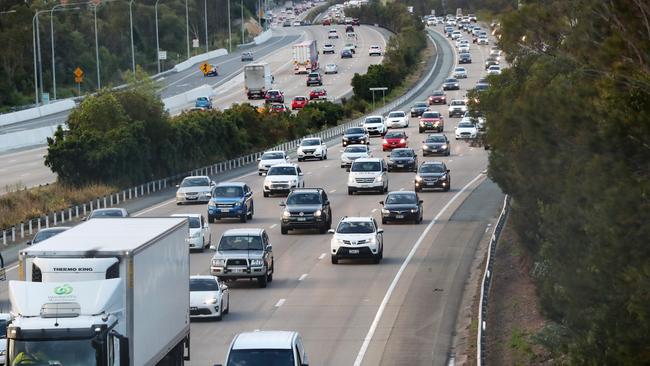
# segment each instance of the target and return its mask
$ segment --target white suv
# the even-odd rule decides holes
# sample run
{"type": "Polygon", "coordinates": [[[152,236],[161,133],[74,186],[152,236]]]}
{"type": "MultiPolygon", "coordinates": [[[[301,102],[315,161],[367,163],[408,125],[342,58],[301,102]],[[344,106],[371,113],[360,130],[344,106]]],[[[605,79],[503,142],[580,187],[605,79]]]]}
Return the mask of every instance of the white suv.
{"type": "Polygon", "coordinates": [[[263,193],[264,197],[269,197],[269,195],[280,193],[284,194],[288,194],[292,188],[304,187],[304,174],[298,165],[290,163],[286,163],[284,164],[277,164],[270,167],[264,180],[263,187],[263,193]]]}
{"type": "Polygon", "coordinates": [[[387,127],[383,116],[375,115],[371,116],[367,116],[363,123],[363,127],[369,135],[379,135],[383,136],[387,131],[387,127]]]}
{"type": "Polygon", "coordinates": [[[344,217],[337,226],[336,230],[332,229],[328,231],[334,235],[331,241],[331,260],[332,264],[338,264],[339,259],[349,259],[368,258],[372,259],[375,264],[379,263],[383,257],[383,229],[379,228],[373,217],[344,217]]]}
{"type": "Polygon", "coordinates": [[[388,114],[386,123],[389,128],[401,128],[409,126],[409,119],[407,115],[404,111],[392,111],[388,114]]]}
{"type": "Polygon", "coordinates": [[[449,116],[450,118],[455,117],[462,117],[468,109],[466,102],[463,100],[452,100],[450,104],[449,105],[449,116]]]}
{"type": "Polygon", "coordinates": [[[321,138],[306,138],[302,140],[300,145],[297,150],[298,162],[302,161],[308,158],[316,158],[321,160],[327,159],[327,146],[321,138]]]}
{"type": "Polygon", "coordinates": [[[384,159],[380,158],[359,158],[353,162],[349,169],[348,186],[348,194],[351,195],[358,191],[375,191],[380,193],[384,193],[388,191],[388,183],[387,165],[384,159]]]}
{"type": "Polygon", "coordinates": [[[304,366],[309,364],[309,360],[305,351],[302,339],[299,333],[294,331],[256,331],[252,332],[246,332],[236,335],[231,344],[225,361],[225,365],[252,365],[267,364],[293,366],[304,366]]]}

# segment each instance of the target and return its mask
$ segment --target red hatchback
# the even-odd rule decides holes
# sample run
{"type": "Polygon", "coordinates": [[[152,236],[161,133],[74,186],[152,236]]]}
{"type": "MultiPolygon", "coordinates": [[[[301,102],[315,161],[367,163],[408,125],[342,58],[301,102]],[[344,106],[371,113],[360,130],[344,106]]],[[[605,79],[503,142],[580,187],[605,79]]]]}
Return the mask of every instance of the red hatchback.
{"type": "Polygon", "coordinates": [[[444,120],[442,114],[436,111],[427,111],[420,117],[419,124],[419,134],[429,130],[434,130],[437,132],[443,132],[444,128],[444,120]]]}
{"type": "Polygon", "coordinates": [[[291,109],[295,110],[304,108],[308,103],[308,98],[303,96],[297,96],[293,98],[291,105],[291,109]]]}
{"type": "Polygon", "coordinates": [[[323,99],[327,97],[327,92],[325,89],[319,88],[315,88],[317,89],[314,89],[310,92],[309,97],[310,100],[317,99],[323,99]]]}
{"type": "Polygon", "coordinates": [[[385,134],[382,147],[383,151],[389,151],[395,148],[404,148],[408,147],[408,137],[404,131],[390,131],[385,134]]]}
{"type": "Polygon", "coordinates": [[[430,97],[429,96],[428,101],[429,105],[438,104],[447,104],[446,95],[447,94],[443,91],[434,91],[430,97]]]}

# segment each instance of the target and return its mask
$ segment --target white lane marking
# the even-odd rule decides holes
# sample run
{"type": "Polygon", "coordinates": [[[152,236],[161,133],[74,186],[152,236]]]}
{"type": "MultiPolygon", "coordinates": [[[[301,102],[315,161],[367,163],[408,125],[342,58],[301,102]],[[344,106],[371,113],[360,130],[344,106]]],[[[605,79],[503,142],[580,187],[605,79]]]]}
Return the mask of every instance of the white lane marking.
{"type": "Polygon", "coordinates": [[[280,307],[285,303],[286,299],[282,298],[284,299],[280,299],[275,305],[276,308],[279,308],[280,307]]]}
{"type": "Polygon", "coordinates": [[[404,191],[404,188],[400,188],[400,191],[404,191]]]}
{"type": "MultiPolygon", "coordinates": [[[[137,217],[152,211],[156,209],[160,208],[175,202],[175,198],[163,202],[157,205],[143,210],[138,212],[131,216],[137,217]]],[[[250,173],[239,176],[232,179],[231,180],[235,181],[246,177],[254,175],[259,173],[256,171],[250,173]]]]}
{"type": "Polygon", "coordinates": [[[297,280],[302,281],[309,275],[305,273],[306,274],[302,274],[299,278],[299,279],[297,280]]]}
{"type": "Polygon", "coordinates": [[[486,233],[489,231],[492,224],[490,223],[488,223],[486,227],[485,232],[486,233]]]}
{"type": "Polygon", "coordinates": [[[324,168],[328,168],[329,166],[330,165],[325,165],[324,168]]]}
{"type": "Polygon", "coordinates": [[[311,172],[308,172],[304,174],[308,175],[311,175],[313,173],[311,172]]]}
{"type": "Polygon", "coordinates": [[[276,227],[277,225],[278,224],[274,224],[272,225],[268,228],[272,229],[276,227]]]}
{"type": "Polygon", "coordinates": [[[320,260],[324,259],[326,255],[326,253],[322,253],[318,258],[320,260]]]}
{"type": "Polygon", "coordinates": [[[332,193],[336,192],[336,189],[334,189],[329,192],[330,193],[332,193]]]}
{"type": "Polygon", "coordinates": [[[371,212],[373,213],[377,211],[376,207],[374,210],[373,208],[371,212]]]}
{"type": "Polygon", "coordinates": [[[356,366],[360,366],[371,341],[388,302],[395,288],[405,269],[410,262],[419,247],[433,226],[447,209],[450,207],[453,202],[473,184],[483,176],[483,174],[479,174],[468,183],[449,200],[425,229],[413,246],[411,250],[399,269],[389,287],[378,309],[374,319],[363,342],[353,365],[356,366]]]}

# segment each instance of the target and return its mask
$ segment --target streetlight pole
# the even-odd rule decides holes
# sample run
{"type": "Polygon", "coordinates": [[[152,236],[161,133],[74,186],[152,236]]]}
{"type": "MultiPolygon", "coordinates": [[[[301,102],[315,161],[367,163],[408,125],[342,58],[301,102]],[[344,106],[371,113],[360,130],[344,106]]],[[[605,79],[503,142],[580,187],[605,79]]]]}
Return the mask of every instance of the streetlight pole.
{"type": "Polygon", "coordinates": [[[241,44],[244,44],[245,39],[244,28],[244,17],[243,15],[244,11],[243,4],[243,0],[241,0],[241,34],[242,32],[241,44]]]}
{"type": "Polygon", "coordinates": [[[187,57],[189,60],[190,56],[190,46],[189,27],[189,17],[188,4],[188,0],[185,0],[186,21],[186,31],[187,51],[187,57]]]}
{"type": "Polygon", "coordinates": [[[209,52],[208,37],[208,24],[207,15],[208,17],[207,10],[207,0],[204,0],[204,15],[205,35],[205,43],[206,53],[209,52]]]}
{"type": "MultiPolygon", "coordinates": [[[[67,6],[78,5],[76,4],[56,4],[50,11],[50,20],[51,42],[51,48],[52,70],[52,81],[53,99],[57,101],[56,80],[56,71],[55,58],[54,35],[54,27],[53,23],[54,15],[54,11],[58,8],[67,6]]],[[[61,9],[57,11],[74,10],[80,10],[80,7],[73,8],[67,9],[61,9]]]]}
{"type": "Polygon", "coordinates": [[[134,48],[133,31],[134,33],[133,27],[132,6],[134,0],[130,0],[129,3],[129,7],[130,27],[131,32],[130,37],[131,46],[132,60],[132,70],[135,76],[135,57],[134,48]]]}
{"type": "Polygon", "coordinates": [[[227,4],[228,20],[228,24],[229,44],[229,53],[233,52],[232,51],[232,38],[231,21],[230,4],[230,0],[227,0],[227,4]]]}
{"type": "Polygon", "coordinates": [[[39,99],[43,92],[42,79],[42,64],[40,50],[40,34],[39,30],[40,26],[38,16],[42,13],[50,11],[48,10],[39,10],[34,15],[32,23],[33,27],[34,65],[35,96],[35,103],[38,107],[39,103],[39,99]]]}
{"type": "Polygon", "coordinates": [[[94,12],[94,28],[96,61],[97,84],[97,89],[101,89],[101,84],[100,65],[99,60],[98,39],[97,17],[97,10],[98,4],[92,4],[92,5],[94,12]]]}
{"type": "MultiPolygon", "coordinates": [[[[38,84],[37,65],[36,47],[35,34],[36,29],[33,26],[33,45],[34,67],[34,75],[35,97],[35,105],[38,106],[39,104],[38,84]]],[[[35,17],[38,15],[37,13],[35,17]]],[[[33,22],[34,24],[34,19],[33,22]]]]}
{"type": "Polygon", "coordinates": [[[158,6],[159,0],[156,0],[154,7],[155,13],[155,21],[156,43],[156,47],[157,69],[157,73],[159,74],[161,73],[160,54],[159,38],[158,17],[158,6]]]}

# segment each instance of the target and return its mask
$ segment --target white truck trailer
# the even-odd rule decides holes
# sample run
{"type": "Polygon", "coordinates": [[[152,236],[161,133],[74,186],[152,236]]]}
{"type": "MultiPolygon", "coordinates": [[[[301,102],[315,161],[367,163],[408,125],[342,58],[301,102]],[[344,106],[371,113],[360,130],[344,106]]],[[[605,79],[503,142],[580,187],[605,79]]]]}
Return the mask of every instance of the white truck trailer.
{"type": "Polygon", "coordinates": [[[244,66],[244,78],[245,92],[249,100],[254,97],[265,98],[266,92],[272,88],[273,78],[269,64],[265,62],[259,62],[255,63],[250,63],[244,66]]]}
{"type": "Polygon", "coordinates": [[[298,43],[293,46],[293,55],[294,73],[296,74],[309,73],[318,69],[319,68],[317,42],[313,40],[298,43]]]}
{"type": "Polygon", "coordinates": [[[19,255],[19,281],[10,281],[9,290],[13,319],[7,330],[7,364],[132,366],[159,365],[179,366],[189,359],[190,320],[189,315],[189,253],[186,240],[190,226],[186,218],[110,218],[89,221],[22,251],[19,255]],[[37,359],[36,363],[22,362],[23,359],[37,359]]]}

